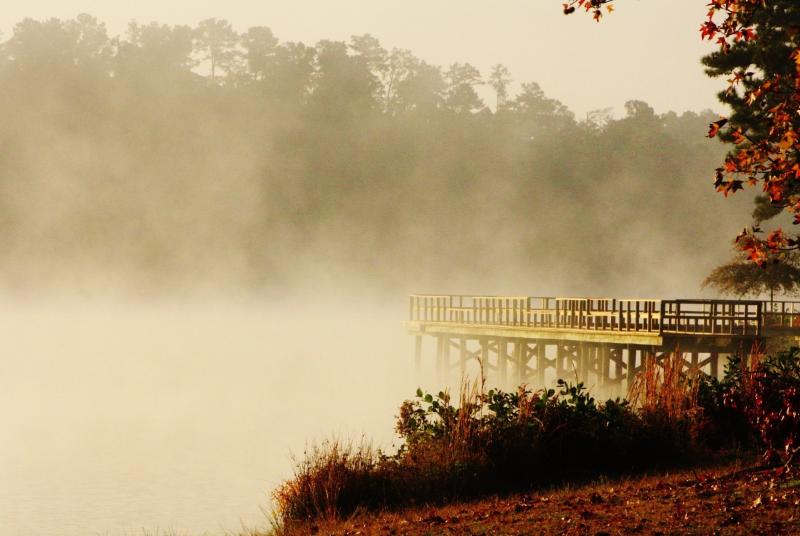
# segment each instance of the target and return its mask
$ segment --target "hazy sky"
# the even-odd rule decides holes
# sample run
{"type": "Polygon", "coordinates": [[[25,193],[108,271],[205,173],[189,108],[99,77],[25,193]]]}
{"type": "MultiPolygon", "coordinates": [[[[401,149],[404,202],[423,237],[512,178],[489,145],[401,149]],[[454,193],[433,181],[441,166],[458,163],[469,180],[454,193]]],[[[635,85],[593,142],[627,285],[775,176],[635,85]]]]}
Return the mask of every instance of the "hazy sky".
{"type": "Polygon", "coordinates": [[[620,0],[615,12],[598,25],[585,16],[563,16],[560,0],[409,0],[389,2],[382,0],[228,0],[224,2],[205,0],[15,0],[4,3],[0,16],[0,28],[6,38],[16,22],[23,18],[72,17],[84,11],[106,22],[112,35],[122,32],[130,20],[191,24],[208,17],[228,18],[239,31],[255,25],[268,25],[281,40],[314,43],[321,39],[347,40],[353,34],[370,33],[378,37],[386,48],[397,47],[410,49],[419,57],[439,66],[462,60],[472,63],[486,73],[494,63],[505,63],[511,70],[516,82],[538,81],[548,95],[562,100],[580,116],[590,109],[613,107],[619,115],[626,100],[636,98],[647,101],[660,112],[674,110],[722,109],[714,95],[724,82],[705,77],[698,59],[713,47],[700,39],[698,30],[706,9],[704,0],[620,0]]]}

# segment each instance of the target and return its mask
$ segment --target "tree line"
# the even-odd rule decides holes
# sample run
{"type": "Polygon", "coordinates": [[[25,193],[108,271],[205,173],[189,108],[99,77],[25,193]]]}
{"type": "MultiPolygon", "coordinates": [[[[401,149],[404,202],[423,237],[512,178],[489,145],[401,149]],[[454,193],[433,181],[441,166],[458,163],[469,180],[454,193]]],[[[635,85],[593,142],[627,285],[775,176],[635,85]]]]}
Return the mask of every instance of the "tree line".
{"type": "Polygon", "coordinates": [[[0,267],[7,288],[37,288],[44,284],[129,286],[136,289],[191,288],[202,285],[268,290],[292,286],[372,283],[399,290],[587,293],[592,291],[669,293],[683,284],[694,292],[702,275],[728,254],[727,240],[737,227],[735,207],[718,199],[705,177],[724,149],[702,136],[716,116],[709,111],[658,114],[645,102],[630,99],[621,118],[603,109],[579,118],[532,80],[515,85],[510,70],[499,64],[486,73],[467,63],[436,67],[402,49],[386,50],[372,35],[353,36],[349,41],[281,42],[267,26],[238,32],[226,20],[208,19],[193,27],[132,22],[122,36],[111,36],[99,20],[84,14],[70,20],[22,20],[0,47],[0,237],[0,267]],[[492,88],[492,103],[483,102],[481,87],[492,88]]]}

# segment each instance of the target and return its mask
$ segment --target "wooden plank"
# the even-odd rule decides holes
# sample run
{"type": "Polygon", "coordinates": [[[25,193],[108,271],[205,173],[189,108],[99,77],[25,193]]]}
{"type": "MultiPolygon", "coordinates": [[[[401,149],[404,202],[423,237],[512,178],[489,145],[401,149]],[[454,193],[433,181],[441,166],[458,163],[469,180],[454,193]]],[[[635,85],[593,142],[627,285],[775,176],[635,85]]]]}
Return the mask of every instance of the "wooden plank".
{"type": "Polygon", "coordinates": [[[415,369],[418,373],[421,369],[422,361],[422,340],[423,338],[421,334],[417,334],[415,337],[415,352],[414,357],[415,365],[415,369]]]}
{"type": "Polygon", "coordinates": [[[551,328],[535,328],[485,325],[434,323],[405,322],[407,329],[412,333],[422,332],[428,334],[449,334],[455,336],[465,335],[472,337],[488,336],[494,338],[499,337],[514,338],[558,340],[566,341],[607,342],[612,343],[627,344],[660,345],[664,339],[656,333],[638,332],[607,332],[592,330],[578,330],[551,328]]]}
{"type": "MultiPolygon", "coordinates": [[[[633,383],[635,376],[637,354],[638,350],[635,346],[627,345],[626,349],[627,351],[627,362],[625,363],[627,383],[627,386],[630,387],[633,383]]],[[[641,357],[644,359],[644,356],[641,357]]]]}
{"type": "Polygon", "coordinates": [[[508,357],[505,351],[501,352],[498,352],[498,361],[497,361],[499,380],[500,378],[500,385],[504,387],[507,385],[507,381],[508,357]]]}
{"type": "Polygon", "coordinates": [[[467,342],[466,338],[462,337],[459,340],[459,370],[460,378],[463,382],[466,376],[467,349],[467,342]]]}
{"type": "Polygon", "coordinates": [[[536,344],[536,365],[538,388],[544,387],[545,383],[545,373],[547,365],[546,362],[546,346],[544,341],[539,340],[536,344]]]}
{"type": "Polygon", "coordinates": [[[719,353],[713,352],[709,358],[710,364],[710,375],[715,378],[719,379],[719,363],[720,357],[719,353]]]}
{"type": "Polygon", "coordinates": [[[609,354],[611,350],[608,344],[600,344],[600,351],[601,353],[599,363],[599,378],[598,382],[601,387],[607,386],[610,382],[610,358],[609,354]]]}
{"type": "Polygon", "coordinates": [[[444,374],[446,367],[446,360],[448,360],[445,354],[449,353],[448,347],[449,347],[447,336],[441,335],[437,337],[437,357],[436,366],[437,382],[442,383],[445,381],[444,374]]]}

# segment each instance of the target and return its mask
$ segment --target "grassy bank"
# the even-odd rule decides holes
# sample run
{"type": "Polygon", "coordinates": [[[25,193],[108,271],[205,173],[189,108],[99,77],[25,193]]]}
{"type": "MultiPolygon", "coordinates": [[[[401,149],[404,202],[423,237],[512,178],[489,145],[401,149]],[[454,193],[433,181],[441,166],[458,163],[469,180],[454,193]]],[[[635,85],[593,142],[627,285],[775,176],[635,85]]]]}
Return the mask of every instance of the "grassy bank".
{"type": "Polygon", "coordinates": [[[431,394],[418,391],[415,398],[401,404],[396,427],[403,446],[390,455],[363,445],[345,445],[332,441],[310,449],[296,467],[295,475],[274,493],[278,508],[278,532],[291,533],[369,512],[398,512],[481,499],[493,495],[505,496],[605,478],[613,478],[704,465],[727,455],[751,460],[755,451],[763,451],[766,463],[791,466],[797,449],[800,382],[799,350],[795,349],[770,357],[755,355],[731,361],[721,382],[697,371],[684,372],[682,358],[671,355],[658,363],[651,359],[631,387],[628,398],[597,402],[582,385],[559,381],[556,389],[534,391],[522,386],[514,393],[485,389],[482,383],[464,385],[456,401],[446,392],[431,394]]]}
{"type": "Polygon", "coordinates": [[[652,476],[606,479],[585,485],[543,489],[504,496],[494,496],[478,501],[453,503],[438,507],[428,506],[356,515],[343,520],[317,520],[296,524],[279,532],[279,536],[296,536],[314,534],[335,536],[376,535],[438,536],[443,535],[494,535],[517,536],[536,534],[587,535],[603,536],[688,534],[749,536],[754,534],[787,535],[800,533],[800,481],[789,479],[775,480],[773,471],[749,470],[737,463],[700,470],[693,469],[652,476]]]}

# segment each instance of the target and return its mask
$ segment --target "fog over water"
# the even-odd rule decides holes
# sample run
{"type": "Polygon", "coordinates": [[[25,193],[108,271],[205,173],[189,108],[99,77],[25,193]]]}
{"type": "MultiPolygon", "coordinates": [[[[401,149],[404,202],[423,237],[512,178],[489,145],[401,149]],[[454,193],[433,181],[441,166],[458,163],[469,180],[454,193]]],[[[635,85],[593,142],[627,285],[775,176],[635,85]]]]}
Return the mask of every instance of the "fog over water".
{"type": "Polygon", "coordinates": [[[0,382],[0,425],[5,439],[0,445],[0,534],[16,535],[136,534],[142,529],[171,528],[200,533],[240,528],[240,520],[249,526],[264,525],[269,492],[289,473],[289,453],[301,454],[306,442],[332,436],[357,439],[364,434],[389,447],[395,406],[415,388],[409,341],[400,328],[403,308],[382,307],[363,302],[337,306],[319,301],[312,307],[296,301],[269,305],[217,303],[178,305],[67,304],[20,307],[1,313],[3,372],[0,382]]]}
{"type": "Polygon", "coordinates": [[[395,411],[420,385],[437,388],[429,373],[432,348],[421,376],[413,370],[412,341],[402,326],[410,292],[557,296],[692,297],[709,270],[730,256],[730,239],[749,221],[752,191],[724,200],[710,185],[725,148],[704,137],[708,123],[718,117],[712,92],[722,84],[701,75],[696,0],[632,2],[605,26],[561,15],[560,3],[510,1],[507,6],[468,0],[456,14],[447,2],[339,2],[266,3],[45,1],[13,2],[0,16],[0,431],[0,536],[122,535],[162,529],[214,534],[264,524],[270,491],[291,473],[290,454],[332,434],[392,448],[395,411]],[[649,38],[641,18],[666,17],[677,34],[650,47],[631,46],[649,38]],[[587,50],[606,50],[609,67],[587,50]],[[511,80],[491,66],[506,62],[511,80]],[[489,84],[490,72],[499,73],[499,87],[489,84]],[[642,69],[652,57],[658,68],[642,69]]]}

